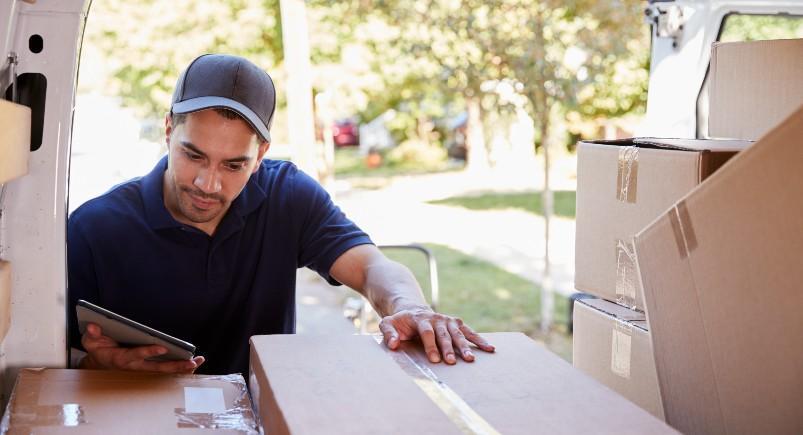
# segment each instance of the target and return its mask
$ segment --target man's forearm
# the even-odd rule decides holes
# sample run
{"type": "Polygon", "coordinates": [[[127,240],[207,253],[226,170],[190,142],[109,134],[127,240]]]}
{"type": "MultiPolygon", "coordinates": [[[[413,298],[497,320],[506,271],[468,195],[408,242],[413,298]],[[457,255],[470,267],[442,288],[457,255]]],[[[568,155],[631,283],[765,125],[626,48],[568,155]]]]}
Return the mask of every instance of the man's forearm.
{"type": "Polygon", "coordinates": [[[421,308],[430,309],[423,296],[421,289],[414,276],[405,266],[390,260],[376,262],[366,268],[364,293],[378,313],[382,316],[388,316],[405,309],[421,308]]]}

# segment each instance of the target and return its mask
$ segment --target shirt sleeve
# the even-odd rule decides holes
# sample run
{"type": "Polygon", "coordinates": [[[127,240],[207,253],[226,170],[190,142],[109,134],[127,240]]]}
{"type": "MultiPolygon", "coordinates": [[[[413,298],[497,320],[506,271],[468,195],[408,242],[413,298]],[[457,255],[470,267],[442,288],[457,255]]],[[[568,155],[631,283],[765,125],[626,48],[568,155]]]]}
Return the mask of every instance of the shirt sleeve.
{"type": "Polygon", "coordinates": [[[67,233],[68,299],[68,329],[70,346],[77,349],[84,350],[81,344],[81,335],[78,328],[77,317],[75,308],[78,300],[82,299],[92,302],[97,302],[99,298],[99,292],[93,257],[89,241],[81,229],[80,223],[74,215],[69,218],[67,233]]]}
{"type": "Polygon", "coordinates": [[[345,215],[332,201],[328,193],[313,179],[301,171],[296,171],[293,187],[293,193],[294,217],[300,218],[298,267],[308,267],[316,272],[333,285],[342,285],[330,275],[330,269],[339,256],[354,246],[373,243],[368,235],[349,219],[345,215]]]}

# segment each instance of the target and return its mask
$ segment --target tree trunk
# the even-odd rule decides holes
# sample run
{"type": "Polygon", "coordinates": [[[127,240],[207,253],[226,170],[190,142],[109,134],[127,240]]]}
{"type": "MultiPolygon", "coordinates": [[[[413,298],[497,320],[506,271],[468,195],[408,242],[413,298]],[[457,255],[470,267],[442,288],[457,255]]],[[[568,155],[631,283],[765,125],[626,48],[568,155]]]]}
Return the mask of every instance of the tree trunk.
{"type": "Polygon", "coordinates": [[[484,134],[481,118],[481,110],[479,96],[466,97],[468,115],[467,124],[466,142],[467,152],[467,170],[487,170],[489,166],[487,149],[485,145],[484,134]]]}

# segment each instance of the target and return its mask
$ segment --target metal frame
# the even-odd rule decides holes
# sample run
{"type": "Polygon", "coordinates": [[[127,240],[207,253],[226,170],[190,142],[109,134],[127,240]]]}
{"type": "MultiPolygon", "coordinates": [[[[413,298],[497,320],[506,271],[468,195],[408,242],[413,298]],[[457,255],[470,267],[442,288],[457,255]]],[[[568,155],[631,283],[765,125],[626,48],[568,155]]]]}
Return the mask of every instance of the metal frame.
{"type": "MultiPolygon", "coordinates": [[[[81,31],[85,18],[85,0],[38,0],[34,4],[12,0],[0,4],[0,17],[8,27],[5,34],[0,34],[3,60],[13,52],[16,56],[15,75],[38,73],[48,78],[42,146],[29,154],[29,174],[6,184],[0,223],[0,257],[10,262],[13,269],[12,282],[12,325],[0,349],[0,402],[5,402],[20,367],[66,367],[68,360],[66,325],[66,244],[67,191],[72,121],[81,31]],[[39,34],[44,39],[44,50],[36,54],[29,50],[29,36],[39,34]]],[[[4,91],[11,83],[9,71],[0,75],[0,85],[4,91]]]]}
{"type": "Polygon", "coordinates": [[[428,301],[433,310],[437,311],[439,304],[439,281],[437,263],[433,253],[427,248],[419,244],[407,244],[405,245],[378,245],[379,250],[390,249],[403,249],[417,251],[423,253],[427,259],[430,285],[430,301],[428,301]]]}

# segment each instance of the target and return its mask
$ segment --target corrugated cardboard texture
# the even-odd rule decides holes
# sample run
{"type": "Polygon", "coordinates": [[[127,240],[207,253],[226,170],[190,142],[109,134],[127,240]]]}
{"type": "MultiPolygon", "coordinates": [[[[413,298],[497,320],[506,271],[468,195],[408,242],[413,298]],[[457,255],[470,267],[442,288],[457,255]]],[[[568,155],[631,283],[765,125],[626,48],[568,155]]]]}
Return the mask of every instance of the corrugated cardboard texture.
{"type": "Polygon", "coordinates": [[[625,308],[613,303],[598,299],[577,300],[574,307],[573,358],[574,366],[659,418],[664,418],[651,344],[643,313],[625,308]],[[623,376],[612,369],[612,360],[616,351],[612,345],[614,333],[630,334],[631,340],[630,352],[626,356],[629,369],[629,376],[623,376]],[[625,322],[631,328],[620,328],[625,322]],[[631,321],[629,319],[643,319],[631,321]]]}
{"type": "Polygon", "coordinates": [[[803,101],[803,39],[744,42],[715,43],[712,49],[710,75],[710,88],[709,135],[713,137],[734,138],[756,140],[795,110],[803,101]]]}
{"type": "Polygon", "coordinates": [[[617,286],[629,288],[634,300],[618,302],[644,310],[642,294],[634,265],[626,264],[627,256],[620,244],[630,244],[634,235],[734,155],[736,150],[746,148],[747,142],[643,138],[610,142],[580,142],[578,149],[578,176],[576,224],[575,287],[579,290],[613,301],[618,301],[617,286]],[[637,185],[636,195],[633,202],[618,200],[618,189],[620,150],[623,146],[638,146],[638,177],[630,182],[637,185]]]}
{"type": "Polygon", "coordinates": [[[3,427],[8,433],[89,434],[163,434],[256,433],[256,425],[244,381],[240,375],[224,377],[184,375],[165,375],[134,372],[123,372],[84,370],[23,369],[20,373],[3,421],[3,427]],[[222,402],[229,411],[218,414],[186,413],[185,387],[204,388],[223,396],[222,402]],[[180,422],[178,414],[182,414],[189,419],[210,425],[206,427],[180,422]],[[241,433],[233,428],[242,429],[241,433]],[[230,429],[218,429],[222,426],[230,429]]]}
{"type": "Polygon", "coordinates": [[[0,184],[4,183],[27,173],[28,169],[28,157],[30,146],[31,112],[30,108],[4,100],[0,99],[0,136],[0,184]]]}
{"type": "Polygon", "coordinates": [[[675,207],[636,236],[636,252],[645,294],[658,375],[667,422],[685,433],[803,433],[803,345],[803,316],[799,313],[803,304],[801,254],[803,247],[803,111],[802,106],[795,114],[683,199],[689,217],[684,220],[675,207]],[[697,246],[691,249],[687,239],[693,231],[697,246]]]}
{"type": "MultiPolygon", "coordinates": [[[[252,336],[252,366],[258,362],[264,370],[258,385],[260,412],[264,421],[272,421],[272,415],[266,415],[263,404],[272,401],[278,404],[290,433],[296,434],[317,433],[392,433],[396,434],[455,433],[456,427],[421,390],[393,359],[394,354],[369,336],[321,336],[252,336]]],[[[493,355],[477,351],[475,363],[459,362],[455,365],[423,363],[429,370],[489,425],[501,434],[652,433],[674,433],[671,429],[649,414],[595,381],[520,333],[484,334],[497,350],[493,355]]],[[[417,361],[425,361],[422,348],[416,342],[407,342],[403,349],[417,361]]],[[[273,425],[264,427],[269,433],[273,425]]]]}
{"type": "Polygon", "coordinates": [[[454,425],[383,351],[371,336],[270,335],[251,337],[251,392],[266,432],[275,435],[291,434],[360,433],[460,433],[454,425]]]}
{"type": "Polygon", "coordinates": [[[0,260],[0,342],[1,344],[10,327],[11,317],[10,319],[11,311],[10,307],[11,303],[11,267],[10,263],[0,260]]]}

